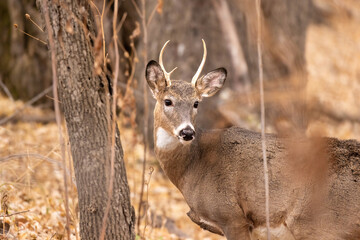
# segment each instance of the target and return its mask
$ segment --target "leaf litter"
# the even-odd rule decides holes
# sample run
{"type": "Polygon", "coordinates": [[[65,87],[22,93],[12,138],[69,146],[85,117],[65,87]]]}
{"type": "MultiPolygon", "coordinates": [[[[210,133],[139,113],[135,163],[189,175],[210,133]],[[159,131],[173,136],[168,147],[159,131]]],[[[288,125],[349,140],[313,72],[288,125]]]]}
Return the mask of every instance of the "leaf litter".
{"type": "MultiPolygon", "coordinates": [[[[1,201],[0,218],[2,224],[0,238],[9,239],[65,239],[65,229],[66,217],[64,203],[64,192],[63,173],[59,150],[58,135],[56,123],[50,122],[46,124],[34,122],[11,121],[0,127],[0,197],[1,201]],[[10,158],[6,157],[16,154],[16,157],[10,158]]],[[[145,175],[147,182],[145,192],[147,211],[140,226],[138,235],[150,239],[222,239],[202,230],[185,215],[189,210],[180,193],[170,182],[162,172],[154,157],[150,157],[147,167],[155,169],[150,178],[149,174],[145,175]]],[[[141,137],[136,135],[132,129],[121,128],[121,136],[125,155],[124,159],[126,164],[132,204],[136,210],[138,206],[141,183],[143,150],[141,137]]],[[[70,223],[71,239],[77,239],[76,235],[79,235],[79,224],[77,194],[75,185],[71,184],[69,189],[70,223]]],[[[20,101],[13,102],[0,94],[1,115],[9,115],[25,104],[20,101]]],[[[35,112],[41,114],[41,109],[31,106],[24,109],[29,113],[35,112]]]]}

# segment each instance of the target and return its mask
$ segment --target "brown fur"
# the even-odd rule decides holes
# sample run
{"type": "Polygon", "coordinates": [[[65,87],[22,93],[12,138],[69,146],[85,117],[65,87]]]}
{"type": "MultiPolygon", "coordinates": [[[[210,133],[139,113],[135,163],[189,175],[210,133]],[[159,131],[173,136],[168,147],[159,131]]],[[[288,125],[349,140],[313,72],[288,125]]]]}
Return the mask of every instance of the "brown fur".
{"type": "MultiPolygon", "coordinates": [[[[272,228],[277,229],[283,234],[278,236],[273,232],[273,239],[316,239],[321,240],[360,239],[360,143],[353,140],[343,141],[331,138],[301,139],[280,138],[269,133],[266,137],[269,174],[270,202],[270,224],[272,228]]],[[[236,127],[227,129],[204,131],[196,129],[195,139],[189,144],[178,143],[172,150],[155,147],[156,155],[165,173],[183,195],[190,208],[189,217],[200,226],[217,234],[224,234],[228,240],[249,239],[264,239],[261,231],[265,225],[265,196],[261,139],[260,134],[236,127]]],[[[166,130],[171,138],[175,139],[179,137],[173,131],[186,117],[195,125],[196,110],[192,109],[194,101],[201,99],[202,92],[194,86],[182,81],[172,81],[170,86],[152,86],[150,83],[156,80],[146,77],[157,101],[154,112],[155,120],[155,142],[157,142],[157,131],[160,127],[166,130]],[[167,110],[164,104],[165,97],[175,100],[171,110],[167,110]]],[[[153,67],[158,68],[153,62],[146,70],[151,72],[153,67]]]]}

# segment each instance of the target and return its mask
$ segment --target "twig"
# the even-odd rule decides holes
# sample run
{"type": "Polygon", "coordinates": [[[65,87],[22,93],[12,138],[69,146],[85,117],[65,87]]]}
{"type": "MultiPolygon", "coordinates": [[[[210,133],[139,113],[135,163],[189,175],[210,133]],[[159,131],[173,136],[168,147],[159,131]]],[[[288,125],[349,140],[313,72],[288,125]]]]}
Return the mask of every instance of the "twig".
{"type": "Polygon", "coordinates": [[[116,33],[118,34],[120,30],[121,29],[123,24],[125,21],[127,16],[127,12],[125,12],[122,17],[116,29],[116,33]]]}
{"type": "Polygon", "coordinates": [[[33,36],[30,34],[26,32],[19,28],[18,29],[18,25],[16,24],[14,24],[14,26],[16,29],[17,30],[22,33],[42,43],[45,45],[46,45],[48,44],[44,41],[34,36],[33,36]]]}
{"type": "Polygon", "coordinates": [[[0,74],[0,85],[3,89],[5,93],[8,97],[9,99],[10,97],[11,101],[14,101],[14,99],[6,85],[4,84],[2,80],[2,76],[0,74]]]}
{"type": "Polygon", "coordinates": [[[27,210],[23,211],[17,212],[3,216],[0,217],[10,217],[11,216],[20,214],[25,213],[30,211],[31,210],[27,210]]]}
{"type": "Polygon", "coordinates": [[[54,239],[52,238],[58,233],[55,233],[51,236],[50,240],[54,239]]]}
{"type": "MultiPolygon", "coordinates": [[[[69,173],[70,181],[73,181],[73,182],[75,187],[76,185],[77,184],[73,180],[73,168],[71,152],[71,147],[68,134],[67,135],[68,131],[66,124],[65,125],[65,144],[66,150],[65,150],[67,154],[68,164],[69,173]]],[[[67,168],[66,164],[64,167],[67,168]]]]}
{"type": "MultiPolygon", "coordinates": [[[[66,150],[67,155],[68,159],[68,163],[69,175],[68,173],[71,182],[73,183],[73,186],[76,186],[76,183],[73,178],[73,163],[71,153],[71,147],[68,134],[65,134],[66,150]]],[[[77,214],[73,214],[73,211],[70,210],[77,208],[75,207],[76,203],[75,204],[77,197],[72,195],[71,194],[72,202],[72,208],[73,209],[69,208],[72,219],[75,232],[75,236],[76,240],[78,240],[80,239],[78,231],[76,226],[78,226],[79,222],[77,214]]],[[[68,133],[68,130],[66,124],[65,125],[65,133],[68,133]]]]}
{"type": "Polygon", "coordinates": [[[149,178],[146,182],[146,201],[145,218],[145,223],[143,232],[143,236],[145,236],[146,226],[147,228],[148,222],[147,223],[148,216],[147,218],[148,206],[149,204],[148,203],[149,197],[148,199],[149,193],[148,195],[149,191],[149,186],[154,169],[155,168],[151,167],[149,169],[149,178]]]}
{"type": "Polygon", "coordinates": [[[159,0],[153,9],[151,13],[147,22],[147,27],[149,25],[153,17],[154,16],[157,9],[159,5],[159,0]]]}
{"type": "Polygon", "coordinates": [[[119,51],[117,43],[117,30],[116,26],[118,11],[118,0],[115,0],[114,3],[113,29],[113,41],[115,49],[115,68],[113,90],[112,114],[111,131],[111,154],[110,161],[111,159],[110,172],[110,177],[108,189],[108,195],[107,202],[103,218],[102,229],[101,228],[100,240],[103,240],[105,237],[106,228],[106,224],[111,204],[111,200],[113,193],[113,184],[115,172],[114,173],[115,166],[114,168],[115,156],[115,147],[116,115],[117,93],[117,82],[119,74],[119,51]]]}
{"type": "Polygon", "coordinates": [[[103,22],[105,10],[105,5],[106,7],[105,2],[107,1],[103,0],[103,6],[101,16],[101,23],[100,21],[101,25],[102,36],[103,48],[103,57],[104,65],[104,69],[106,69],[106,63],[105,48],[105,38],[104,27],[103,22]]]}
{"type": "Polygon", "coordinates": [[[44,31],[31,17],[30,14],[26,13],[25,15],[26,19],[30,20],[41,32],[45,32],[44,31]]]}
{"type": "Polygon", "coordinates": [[[51,53],[52,68],[53,88],[53,94],[55,99],[54,103],[55,111],[55,115],[58,128],[59,135],[59,139],[61,151],[61,157],[64,165],[64,169],[63,173],[65,190],[65,200],[66,222],[66,228],[68,240],[70,240],[70,232],[69,223],[70,219],[69,212],[69,205],[68,186],[66,173],[65,150],[65,144],[64,139],[62,134],[60,110],[58,93],[57,88],[58,83],[57,74],[57,69],[56,52],[55,45],[53,37],[53,30],[50,21],[49,8],[48,10],[47,0],[42,0],[45,21],[48,35],[48,39],[50,47],[51,53]]]}
{"type": "MultiPolygon", "coordinates": [[[[142,206],[143,197],[144,191],[145,177],[145,173],[147,157],[147,151],[148,143],[147,145],[148,137],[148,121],[149,117],[148,104],[148,96],[146,80],[143,80],[143,85],[144,107],[144,127],[143,131],[144,141],[143,162],[141,190],[140,195],[138,210],[138,220],[137,224],[138,232],[140,232],[140,223],[141,217],[140,213],[142,206]]],[[[142,20],[143,34],[144,52],[143,51],[144,66],[145,68],[147,61],[147,47],[148,43],[147,32],[146,13],[146,9],[145,0],[141,0],[142,6],[142,12],[140,16],[141,16],[142,20]]]]}
{"type": "Polygon", "coordinates": [[[132,0],[130,1],[134,4],[133,5],[135,8],[138,14],[141,18],[144,18],[142,11],[140,11],[140,9],[138,5],[135,1],[136,0],[132,0]]]}
{"type": "Polygon", "coordinates": [[[96,10],[99,16],[101,16],[101,14],[98,8],[95,3],[91,0],[89,2],[91,3],[96,10]]]}
{"type": "Polygon", "coordinates": [[[22,107],[15,111],[11,116],[4,118],[0,120],[0,125],[1,125],[7,122],[13,118],[27,107],[30,106],[52,90],[52,86],[47,88],[34,97],[29,101],[22,107]]]}
{"type": "Polygon", "coordinates": [[[257,25],[257,41],[258,63],[259,76],[260,86],[260,91],[261,113],[261,134],[262,150],[263,160],[264,174],[265,196],[265,208],[266,220],[267,236],[267,240],[271,240],[270,231],[269,206],[269,182],[267,160],[266,151],[266,147],[265,124],[265,113],[264,98],[263,75],[262,55],[261,38],[262,38],[261,33],[261,0],[256,0],[257,25]]]}

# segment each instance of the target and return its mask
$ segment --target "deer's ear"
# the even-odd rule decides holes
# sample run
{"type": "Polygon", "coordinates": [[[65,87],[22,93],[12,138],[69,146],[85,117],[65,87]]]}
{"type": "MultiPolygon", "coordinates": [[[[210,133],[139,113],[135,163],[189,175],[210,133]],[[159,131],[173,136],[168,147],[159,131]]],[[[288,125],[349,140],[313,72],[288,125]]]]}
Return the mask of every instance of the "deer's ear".
{"type": "Polygon", "coordinates": [[[202,97],[208,97],[212,96],[219,91],[222,87],[226,79],[227,73],[226,69],[224,68],[218,68],[208,73],[196,81],[195,86],[195,87],[202,97]]]}
{"type": "Polygon", "coordinates": [[[166,87],[166,81],[164,73],[161,68],[159,64],[156,61],[152,60],[147,64],[147,65],[145,74],[147,82],[154,96],[154,98],[157,94],[159,92],[165,89],[166,87]]]}

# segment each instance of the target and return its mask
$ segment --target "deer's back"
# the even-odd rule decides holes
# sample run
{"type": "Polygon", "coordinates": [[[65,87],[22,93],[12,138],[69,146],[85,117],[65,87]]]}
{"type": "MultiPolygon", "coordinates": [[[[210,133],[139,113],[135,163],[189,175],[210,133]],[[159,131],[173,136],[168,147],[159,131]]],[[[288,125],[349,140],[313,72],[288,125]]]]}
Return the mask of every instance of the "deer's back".
{"type": "MultiPolygon", "coordinates": [[[[272,226],[286,226],[297,238],[312,239],[333,239],[360,236],[360,143],[354,140],[343,141],[330,138],[308,139],[300,139],[280,138],[275,135],[267,134],[266,139],[270,194],[270,217],[272,226]]],[[[254,231],[265,225],[264,205],[265,199],[261,134],[240,128],[234,127],[225,130],[217,131],[203,132],[200,141],[204,146],[199,163],[194,166],[198,171],[205,170],[196,180],[200,194],[193,190],[192,194],[194,198],[203,198],[205,193],[208,197],[196,206],[200,211],[208,209],[226,217],[228,215],[236,218],[243,217],[254,231]]]]}

